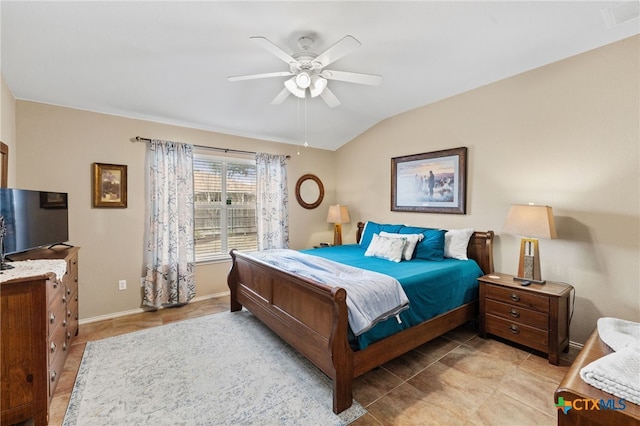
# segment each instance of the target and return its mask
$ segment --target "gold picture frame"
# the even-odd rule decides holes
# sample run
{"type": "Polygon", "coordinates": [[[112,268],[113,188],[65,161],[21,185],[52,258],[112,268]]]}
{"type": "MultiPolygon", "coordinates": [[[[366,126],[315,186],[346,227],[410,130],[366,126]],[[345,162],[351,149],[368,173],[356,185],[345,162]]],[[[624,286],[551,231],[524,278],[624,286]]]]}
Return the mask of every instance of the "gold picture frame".
{"type": "Polygon", "coordinates": [[[100,163],[93,163],[93,207],[102,208],[127,208],[127,165],[120,165],[100,163]]]}

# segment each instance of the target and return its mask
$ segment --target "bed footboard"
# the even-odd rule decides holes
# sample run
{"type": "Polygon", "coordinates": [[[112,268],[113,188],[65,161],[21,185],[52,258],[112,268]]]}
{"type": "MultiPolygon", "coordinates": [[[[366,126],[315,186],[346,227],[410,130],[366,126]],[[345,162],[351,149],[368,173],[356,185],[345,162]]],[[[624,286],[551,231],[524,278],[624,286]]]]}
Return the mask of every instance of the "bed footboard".
{"type": "Polygon", "coordinates": [[[297,350],[333,380],[333,412],[339,413],[352,405],[353,353],[348,343],[348,314],[346,302],[346,291],[341,288],[333,288],[275,268],[234,250],[229,253],[232,258],[232,267],[228,277],[228,284],[231,295],[231,311],[237,311],[245,307],[288,343],[297,350]]]}

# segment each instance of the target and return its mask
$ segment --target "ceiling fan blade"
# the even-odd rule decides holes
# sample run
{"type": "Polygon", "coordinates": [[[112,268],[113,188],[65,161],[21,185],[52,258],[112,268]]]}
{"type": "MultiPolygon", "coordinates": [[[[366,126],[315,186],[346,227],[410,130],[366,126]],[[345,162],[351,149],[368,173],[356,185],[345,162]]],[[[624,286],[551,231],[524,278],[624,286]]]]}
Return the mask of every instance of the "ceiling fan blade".
{"type": "Polygon", "coordinates": [[[330,91],[328,87],[326,87],[321,93],[320,95],[322,98],[327,104],[331,108],[339,106],[341,103],[334,94],[330,91]]]}
{"type": "Polygon", "coordinates": [[[271,104],[274,105],[278,105],[282,103],[290,94],[290,92],[286,87],[272,100],[271,104]]]}
{"type": "Polygon", "coordinates": [[[237,81],[257,79],[274,77],[291,76],[295,74],[288,72],[273,72],[271,73],[267,73],[247,75],[236,76],[232,76],[228,77],[228,81],[233,82],[237,81]]]}
{"type": "Polygon", "coordinates": [[[334,62],[350,53],[362,44],[352,36],[348,35],[340,40],[324,52],[316,57],[313,62],[319,62],[322,68],[334,62]]]}
{"type": "Polygon", "coordinates": [[[335,80],[367,85],[376,86],[380,84],[382,80],[381,76],[377,75],[349,72],[342,71],[328,70],[323,70],[320,75],[325,78],[329,80],[335,80]]]}
{"type": "Polygon", "coordinates": [[[259,36],[254,36],[249,38],[255,42],[263,48],[282,60],[288,64],[292,64],[298,63],[292,56],[288,54],[279,47],[266,38],[259,36]]]}

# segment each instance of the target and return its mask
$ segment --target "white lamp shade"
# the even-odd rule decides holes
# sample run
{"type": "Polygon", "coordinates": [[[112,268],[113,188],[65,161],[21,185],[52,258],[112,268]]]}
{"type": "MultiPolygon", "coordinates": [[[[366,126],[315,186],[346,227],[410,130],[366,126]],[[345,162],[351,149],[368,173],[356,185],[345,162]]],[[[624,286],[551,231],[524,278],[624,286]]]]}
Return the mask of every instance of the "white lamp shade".
{"type": "Polygon", "coordinates": [[[296,77],[295,81],[298,86],[299,87],[304,89],[308,88],[311,84],[311,77],[308,72],[302,71],[296,77]]]}
{"type": "Polygon", "coordinates": [[[323,92],[327,85],[327,80],[317,75],[315,75],[311,77],[311,81],[310,92],[312,98],[317,96],[319,95],[323,92]]]}
{"type": "Polygon", "coordinates": [[[296,76],[295,76],[284,82],[285,87],[294,95],[300,98],[305,98],[305,95],[306,89],[299,87],[296,82],[296,76]]]}
{"type": "Polygon", "coordinates": [[[347,206],[341,205],[333,205],[329,207],[327,219],[327,223],[343,224],[341,223],[350,223],[350,218],[347,206]]]}
{"type": "Polygon", "coordinates": [[[550,206],[534,205],[521,205],[515,204],[510,207],[508,215],[503,228],[504,232],[527,237],[553,239],[557,238],[557,236],[552,209],[550,206]]]}

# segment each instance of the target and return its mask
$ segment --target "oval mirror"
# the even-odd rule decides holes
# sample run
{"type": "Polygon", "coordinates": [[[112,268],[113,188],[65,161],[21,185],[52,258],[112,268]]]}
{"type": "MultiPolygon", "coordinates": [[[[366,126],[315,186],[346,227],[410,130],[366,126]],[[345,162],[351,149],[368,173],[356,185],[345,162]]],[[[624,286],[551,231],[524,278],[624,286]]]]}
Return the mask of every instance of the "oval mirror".
{"type": "Polygon", "coordinates": [[[303,207],[307,209],[314,209],[320,205],[324,197],[324,188],[320,179],[316,176],[312,174],[305,174],[298,179],[295,190],[297,202],[303,207]]]}

